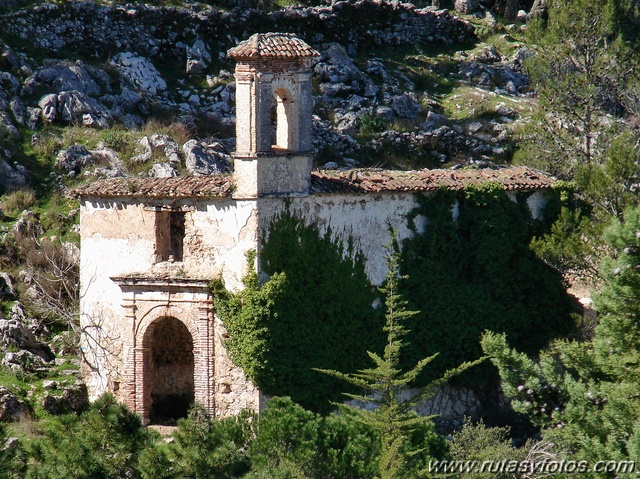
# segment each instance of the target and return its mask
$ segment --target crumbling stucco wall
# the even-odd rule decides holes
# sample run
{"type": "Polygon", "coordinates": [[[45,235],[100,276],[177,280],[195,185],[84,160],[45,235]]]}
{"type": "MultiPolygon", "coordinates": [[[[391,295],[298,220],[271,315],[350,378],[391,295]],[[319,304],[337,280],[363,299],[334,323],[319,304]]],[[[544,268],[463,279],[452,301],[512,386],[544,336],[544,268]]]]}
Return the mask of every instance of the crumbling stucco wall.
{"type": "MultiPolygon", "coordinates": [[[[365,256],[365,270],[372,284],[381,284],[386,276],[385,249],[391,239],[390,228],[397,230],[400,241],[413,234],[408,228],[406,216],[417,204],[415,195],[408,193],[384,193],[371,195],[364,194],[340,195],[317,195],[289,199],[289,208],[294,215],[304,218],[307,224],[316,224],[324,234],[329,227],[335,241],[344,242],[350,237],[354,240],[354,244],[365,256]]],[[[258,199],[260,215],[260,227],[263,237],[268,236],[269,227],[274,218],[288,207],[282,199],[274,198],[258,199]]],[[[423,232],[426,225],[426,219],[418,217],[415,221],[419,232],[423,232]]]]}
{"type": "Polygon", "coordinates": [[[110,390],[148,420],[150,408],[150,390],[141,384],[145,362],[153,353],[143,343],[145,329],[157,319],[162,307],[172,309],[161,314],[173,317],[190,326],[194,347],[196,400],[208,404],[212,412],[219,415],[237,414],[242,408],[259,409],[260,393],[245,377],[243,372],[228,359],[222,340],[226,333],[220,321],[214,319],[212,300],[206,284],[212,279],[221,276],[230,288],[239,288],[247,267],[246,253],[257,248],[257,214],[255,202],[238,202],[230,199],[208,200],[197,202],[160,200],[146,201],[123,198],[112,200],[85,197],[81,204],[81,286],[83,290],[81,323],[86,332],[81,339],[85,358],[84,375],[92,398],[110,390]],[[167,235],[157,234],[157,214],[168,209],[184,211],[183,262],[159,261],[157,242],[166,240],[167,235]]]}

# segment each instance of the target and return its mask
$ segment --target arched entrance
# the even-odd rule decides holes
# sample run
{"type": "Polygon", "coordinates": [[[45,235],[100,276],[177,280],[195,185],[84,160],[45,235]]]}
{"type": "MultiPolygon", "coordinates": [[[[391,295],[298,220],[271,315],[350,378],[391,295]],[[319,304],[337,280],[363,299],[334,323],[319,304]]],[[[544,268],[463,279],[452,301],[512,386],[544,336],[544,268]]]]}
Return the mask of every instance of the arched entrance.
{"type": "Polygon", "coordinates": [[[186,417],[189,407],[194,403],[194,364],[193,339],[187,327],[180,321],[173,317],[164,317],[153,322],[146,331],[144,341],[144,347],[148,351],[145,362],[144,383],[145,392],[150,401],[149,418],[152,423],[170,423],[179,418],[186,417]]]}

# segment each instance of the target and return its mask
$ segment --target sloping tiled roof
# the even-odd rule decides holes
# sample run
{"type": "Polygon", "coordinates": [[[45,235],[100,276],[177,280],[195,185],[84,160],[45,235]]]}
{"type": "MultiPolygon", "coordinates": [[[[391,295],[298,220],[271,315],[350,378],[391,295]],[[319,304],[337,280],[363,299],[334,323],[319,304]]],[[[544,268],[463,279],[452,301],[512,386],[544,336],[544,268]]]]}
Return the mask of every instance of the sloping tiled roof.
{"type": "Polygon", "coordinates": [[[288,58],[311,57],[317,56],[320,54],[299,38],[295,34],[285,33],[257,33],[228,51],[228,55],[235,60],[255,60],[259,58],[288,58]]]}
{"type": "MultiPolygon", "coordinates": [[[[477,185],[491,181],[501,183],[507,191],[548,189],[553,186],[555,180],[540,173],[525,167],[510,167],[495,169],[425,170],[403,171],[375,169],[341,170],[321,170],[312,172],[312,193],[358,193],[434,191],[443,188],[450,190],[460,190],[471,184],[477,185]]],[[[210,176],[188,176],[169,178],[121,178],[102,180],[81,186],[72,192],[76,196],[117,197],[192,198],[210,198],[230,196],[233,190],[233,178],[229,175],[212,175],[210,176]]]]}
{"type": "Polygon", "coordinates": [[[337,170],[317,171],[313,173],[312,182],[312,189],[314,193],[329,193],[336,192],[355,193],[392,192],[433,191],[443,188],[450,190],[460,190],[471,184],[477,185],[488,182],[502,183],[507,191],[546,189],[553,187],[554,180],[540,173],[525,167],[510,167],[495,169],[421,170],[413,171],[400,171],[375,169],[349,170],[345,171],[337,170]]]}
{"type": "Polygon", "coordinates": [[[120,197],[155,197],[159,198],[170,197],[195,198],[202,197],[222,197],[229,196],[233,188],[233,182],[230,175],[212,175],[210,176],[189,176],[165,178],[119,178],[102,180],[86,184],[72,191],[75,196],[120,197]]]}

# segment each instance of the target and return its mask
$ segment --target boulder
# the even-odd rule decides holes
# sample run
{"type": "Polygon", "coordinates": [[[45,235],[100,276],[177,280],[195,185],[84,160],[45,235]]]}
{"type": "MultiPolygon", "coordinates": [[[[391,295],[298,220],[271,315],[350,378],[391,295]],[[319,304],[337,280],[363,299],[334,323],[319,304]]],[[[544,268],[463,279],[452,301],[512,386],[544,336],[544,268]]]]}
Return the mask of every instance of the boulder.
{"type": "Polygon", "coordinates": [[[18,140],[21,138],[21,134],[19,130],[13,123],[9,117],[6,113],[0,111],[0,142],[9,138],[14,140],[18,140]]]}
{"type": "Polygon", "coordinates": [[[356,66],[348,55],[344,47],[337,43],[331,43],[328,47],[323,50],[319,61],[314,68],[315,73],[317,74],[322,82],[339,83],[345,84],[354,81],[364,83],[365,76],[356,66]]]}
{"type": "Polygon", "coordinates": [[[0,71],[0,91],[4,91],[10,93],[8,94],[14,95],[18,93],[21,85],[19,80],[14,76],[10,73],[5,71],[0,71]]]}
{"type": "Polygon", "coordinates": [[[201,73],[211,60],[211,56],[208,49],[202,40],[198,39],[194,43],[190,48],[187,48],[187,55],[186,72],[191,75],[197,75],[201,73]]]}
{"type": "Polygon", "coordinates": [[[93,165],[96,161],[91,152],[81,145],[73,145],[64,150],[59,150],[54,167],[67,173],[74,173],[76,174],[80,172],[82,168],[93,165]]]}
{"type": "Polygon", "coordinates": [[[16,96],[11,99],[10,104],[10,109],[12,114],[16,121],[21,125],[25,125],[28,117],[27,114],[27,110],[24,103],[20,99],[20,98],[16,96]]]}
{"type": "Polygon", "coordinates": [[[465,14],[473,13],[474,11],[478,10],[479,6],[479,0],[455,0],[454,7],[456,11],[465,14]]]}
{"type": "Polygon", "coordinates": [[[89,150],[89,153],[94,159],[95,164],[115,169],[119,172],[119,176],[126,176],[126,170],[123,162],[117,153],[112,149],[105,147],[104,143],[100,142],[95,150],[89,150]]]}
{"type": "Polygon", "coordinates": [[[15,358],[7,359],[11,353],[8,353],[5,357],[5,361],[21,364],[29,359],[24,357],[19,353],[27,352],[38,357],[40,362],[44,361],[48,362],[54,359],[54,355],[48,345],[37,340],[32,332],[23,324],[16,320],[10,319],[0,319],[0,345],[4,349],[11,348],[15,348],[20,350],[15,358]]]}
{"type": "Polygon", "coordinates": [[[396,114],[400,117],[408,119],[413,119],[421,112],[422,108],[411,96],[404,92],[403,94],[395,96],[392,99],[391,107],[396,114]]]}
{"type": "Polygon", "coordinates": [[[153,151],[151,142],[148,136],[144,136],[139,140],[137,142],[137,151],[141,151],[141,153],[131,158],[131,162],[141,164],[148,162],[152,157],[153,151]]]}
{"type": "Polygon", "coordinates": [[[180,152],[179,145],[170,137],[166,135],[161,135],[153,134],[150,139],[151,145],[154,150],[161,150],[166,158],[171,164],[175,165],[180,164],[180,152]]]}
{"type": "Polygon", "coordinates": [[[56,382],[56,385],[51,384],[47,390],[42,400],[42,408],[50,414],[57,415],[75,413],[80,413],[86,410],[89,406],[89,399],[86,385],[81,380],[72,385],[62,385],[56,382]]]}
{"type": "Polygon", "coordinates": [[[57,94],[47,94],[40,98],[38,105],[41,110],[41,114],[44,119],[49,122],[52,122],[56,120],[58,116],[58,101],[57,94]]]}
{"type": "Polygon", "coordinates": [[[20,168],[16,165],[12,166],[1,158],[1,151],[0,154],[0,187],[8,190],[17,189],[26,185],[26,170],[20,168]]]}
{"type": "Polygon", "coordinates": [[[12,229],[12,233],[21,236],[36,237],[44,233],[44,228],[41,222],[37,218],[33,212],[25,209],[18,220],[14,225],[12,229]]]}
{"type": "Polygon", "coordinates": [[[96,126],[102,128],[109,128],[107,108],[96,100],[77,90],[63,91],[58,96],[58,119],[71,123],[82,123],[88,126],[96,126]]]}
{"type": "Polygon", "coordinates": [[[4,272],[0,272],[0,299],[9,300],[17,298],[17,295],[14,284],[13,279],[9,274],[4,272]]]}
{"type": "Polygon", "coordinates": [[[157,163],[152,166],[148,173],[149,177],[155,177],[159,178],[174,177],[178,176],[178,172],[172,164],[168,162],[162,163],[157,163]]]}
{"type": "Polygon", "coordinates": [[[25,80],[24,87],[26,92],[30,92],[37,88],[46,88],[51,92],[56,94],[66,91],[78,91],[86,95],[94,96],[101,94],[101,87],[94,79],[91,74],[100,78],[102,83],[108,84],[108,77],[106,73],[85,65],[80,61],[73,62],[64,60],[60,61],[56,60],[45,61],[45,65],[36,69],[34,73],[25,80]]]}
{"type": "Polygon", "coordinates": [[[183,146],[183,150],[185,157],[185,165],[189,173],[197,176],[201,175],[218,174],[227,173],[231,171],[231,156],[221,151],[216,151],[222,149],[221,145],[217,149],[215,145],[210,145],[202,141],[192,139],[186,142],[183,146]]]}
{"type": "Polygon", "coordinates": [[[396,116],[392,108],[385,106],[377,106],[375,112],[375,116],[385,121],[392,121],[396,116]]]}
{"type": "Polygon", "coordinates": [[[33,411],[31,409],[26,403],[11,392],[4,386],[0,386],[0,422],[19,422],[22,418],[31,416],[33,411]]]}
{"type": "Polygon", "coordinates": [[[123,81],[131,88],[142,93],[154,96],[160,91],[166,90],[167,85],[163,78],[150,60],[144,57],[138,56],[130,52],[123,52],[116,55],[112,58],[112,63],[119,72],[123,81]]]}
{"type": "Polygon", "coordinates": [[[20,58],[15,52],[12,48],[0,41],[0,69],[7,70],[18,70],[22,64],[22,62],[20,58]]]}
{"type": "Polygon", "coordinates": [[[46,368],[46,363],[40,356],[27,350],[21,350],[17,352],[9,352],[5,354],[1,364],[15,372],[30,373],[45,370],[46,368]]]}

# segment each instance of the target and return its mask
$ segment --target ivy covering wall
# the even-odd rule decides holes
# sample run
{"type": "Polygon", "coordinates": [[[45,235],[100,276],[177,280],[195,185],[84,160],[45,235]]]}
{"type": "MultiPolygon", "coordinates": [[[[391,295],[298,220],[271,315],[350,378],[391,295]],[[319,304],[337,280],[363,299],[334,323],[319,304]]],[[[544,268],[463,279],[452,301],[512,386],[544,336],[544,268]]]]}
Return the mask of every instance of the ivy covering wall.
{"type": "MultiPolygon", "coordinates": [[[[411,344],[404,359],[409,364],[435,353],[440,354],[425,373],[436,376],[466,360],[473,360],[483,355],[479,342],[483,331],[504,332],[515,347],[534,355],[548,344],[551,338],[569,334],[573,328],[571,313],[575,304],[567,293],[562,275],[535,256],[528,246],[534,235],[546,229],[546,224],[532,219],[525,194],[518,195],[515,202],[510,199],[501,184],[488,183],[458,192],[442,191],[428,197],[423,197],[409,219],[411,228],[415,231],[413,217],[424,216],[430,221],[425,232],[405,241],[402,256],[402,273],[406,276],[401,285],[403,294],[420,314],[413,318],[411,344]],[[452,214],[455,205],[457,218],[452,214]]],[[[498,376],[490,364],[486,363],[464,374],[463,379],[467,385],[482,385],[498,376]]],[[[425,375],[420,382],[434,379],[425,375]]]]}
{"type": "Polygon", "coordinates": [[[332,407],[329,401],[342,401],[345,384],[341,380],[313,370],[317,368],[353,372],[369,365],[367,350],[381,351],[383,344],[383,316],[371,306],[378,295],[366,277],[363,257],[350,245],[337,244],[331,240],[331,230],[322,235],[315,225],[307,226],[288,211],[273,220],[260,254],[261,270],[270,277],[262,285],[256,273],[250,273],[244,280],[245,289],[233,295],[218,285],[215,289],[217,311],[226,326],[229,336],[227,346],[232,358],[266,394],[288,396],[306,408],[324,412],[332,407]]]}
{"type": "MultiPolygon", "coordinates": [[[[524,195],[512,202],[500,184],[487,184],[457,193],[442,191],[421,200],[407,220],[415,235],[403,243],[401,261],[401,292],[418,315],[411,319],[401,362],[409,366],[430,355],[440,353],[418,381],[420,385],[441,376],[445,370],[482,356],[479,340],[484,331],[505,332],[514,347],[534,355],[552,339],[572,332],[572,304],[561,275],[534,255],[528,246],[534,234],[547,228],[546,224],[533,220],[524,195]],[[418,215],[429,219],[424,234],[417,232],[413,221],[418,215]],[[452,213],[455,204],[457,212],[456,219],[452,213]]],[[[304,407],[317,411],[332,409],[330,401],[343,401],[347,385],[336,378],[317,372],[313,368],[352,372],[369,366],[367,351],[381,352],[383,348],[383,317],[372,305],[378,294],[368,281],[364,268],[364,259],[348,240],[345,245],[334,243],[330,231],[323,233],[287,211],[273,220],[259,255],[264,279],[253,271],[244,279],[245,289],[236,293],[227,292],[222,284],[215,284],[216,308],[229,333],[227,346],[232,358],[267,395],[289,396],[304,407]]],[[[461,379],[470,385],[485,385],[497,380],[497,373],[488,362],[469,371],[461,379]]]]}

